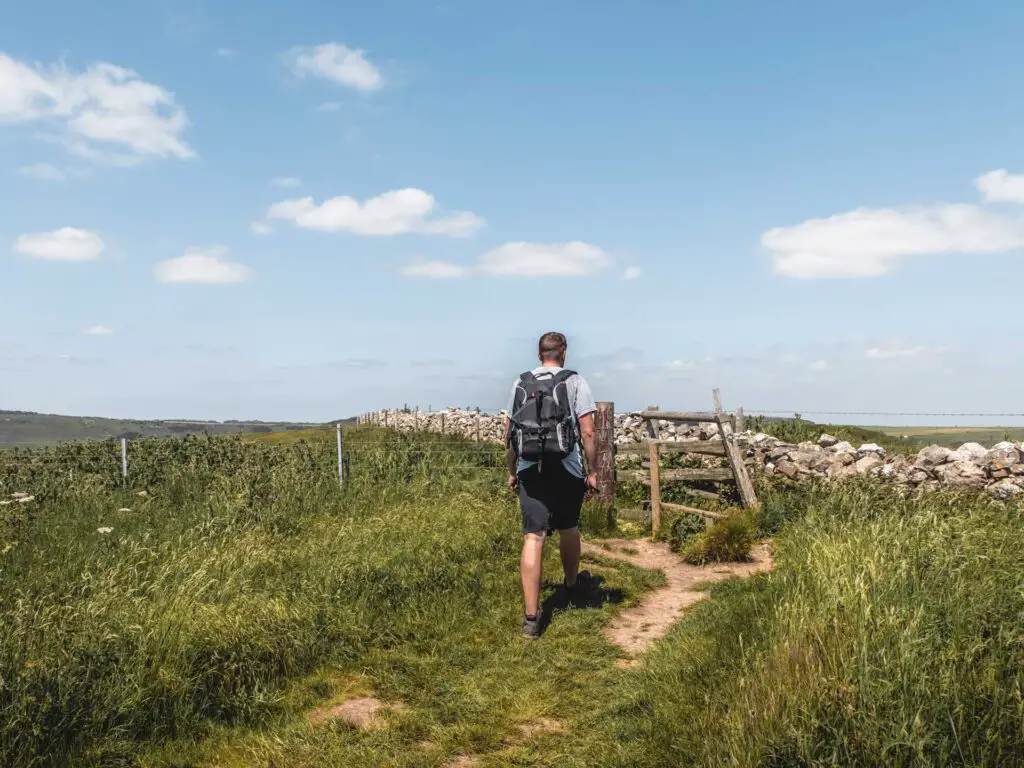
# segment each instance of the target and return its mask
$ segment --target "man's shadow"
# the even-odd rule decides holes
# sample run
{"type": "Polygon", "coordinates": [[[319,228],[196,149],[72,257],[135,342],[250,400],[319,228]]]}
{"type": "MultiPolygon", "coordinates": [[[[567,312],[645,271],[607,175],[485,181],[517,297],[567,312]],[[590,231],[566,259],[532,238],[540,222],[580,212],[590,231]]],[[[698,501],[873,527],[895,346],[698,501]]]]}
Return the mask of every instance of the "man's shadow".
{"type": "Polygon", "coordinates": [[[611,588],[604,586],[605,580],[603,576],[593,574],[575,590],[571,598],[569,592],[562,583],[558,583],[554,590],[543,601],[541,605],[540,630],[542,634],[546,630],[552,619],[555,612],[573,609],[586,609],[599,608],[606,604],[615,604],[621,602],[624,596],[622,590],[618,588],[611,588]]]}

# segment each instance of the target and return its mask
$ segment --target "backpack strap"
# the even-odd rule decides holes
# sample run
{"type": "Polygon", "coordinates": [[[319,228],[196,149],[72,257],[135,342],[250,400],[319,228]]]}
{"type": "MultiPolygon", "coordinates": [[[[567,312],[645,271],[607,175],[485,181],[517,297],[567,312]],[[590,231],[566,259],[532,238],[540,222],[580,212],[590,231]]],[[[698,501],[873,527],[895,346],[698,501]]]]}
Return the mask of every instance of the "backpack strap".
{"type": "Polygon", "coordinates": [[[554,376],[556,384],[561,383],[566,381],[573,376],[578,375],[574,370],[564,369],[554,376]]]}

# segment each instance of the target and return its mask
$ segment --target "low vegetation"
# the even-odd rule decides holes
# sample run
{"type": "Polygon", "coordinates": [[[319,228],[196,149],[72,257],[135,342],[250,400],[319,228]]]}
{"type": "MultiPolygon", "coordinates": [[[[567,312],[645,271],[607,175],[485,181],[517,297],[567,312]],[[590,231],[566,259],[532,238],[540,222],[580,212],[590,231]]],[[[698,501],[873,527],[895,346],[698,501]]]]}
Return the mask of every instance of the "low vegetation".
{"type": "MultiPolygon", "coordinates": [[[[0,764],[15,766],[443,766],[475,756],[480,766],[851,765],[1018,765],[1024,758],[1024,528],[1020,508],[969,495],[940,494],[902,498],[868,482],[758,490],[765,504],[755,518],[738,512],[706,532],[682,517],[667,523],[679,549],[739,556],[735,544],[772,534],[777,565],[772,574],[714,586],[711,599],[693,608],[636,668],[624,668],[599,630],[612,614],[661,582],[662,575],[596,556],[586,562],[597,583],[584,605],[569,610],[555,585],[562,579],[554,548],[548,550],[544,597],[551,620],[541,640],[525,646],[518,632],[518,519],[513,501],[503,489],[502,456],[490,446],[446,438],[355,430],[346,434],[350,472],[344,490],[338,487],[332,434],[283,444],[221,437],[140,442],[126,485],[114,444],[72,446],[0,459],[0,498],[18,490],[36,495],[32,502],[0,506],[0,764]],[[353,696],[377,696],[384,705],[376,727],[363,730],[316,715],[353,696]]],[[[590,539],[611,533],[605,511],[589,506],[583,524],[590,539]]]]}

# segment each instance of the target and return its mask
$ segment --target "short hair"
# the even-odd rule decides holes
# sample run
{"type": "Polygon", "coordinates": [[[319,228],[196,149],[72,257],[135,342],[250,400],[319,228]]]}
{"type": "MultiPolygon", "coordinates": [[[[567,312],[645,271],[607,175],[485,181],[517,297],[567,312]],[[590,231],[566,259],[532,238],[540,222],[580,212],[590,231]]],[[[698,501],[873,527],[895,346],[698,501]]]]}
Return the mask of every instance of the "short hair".
{"type": "Polygon", "coordinates": [[[547,361],[555,361],[564,358],[567,347],[566,337],[562,334],[557,332],[547,332],[540,337],[538,346],[540,359],[547,361]]]}

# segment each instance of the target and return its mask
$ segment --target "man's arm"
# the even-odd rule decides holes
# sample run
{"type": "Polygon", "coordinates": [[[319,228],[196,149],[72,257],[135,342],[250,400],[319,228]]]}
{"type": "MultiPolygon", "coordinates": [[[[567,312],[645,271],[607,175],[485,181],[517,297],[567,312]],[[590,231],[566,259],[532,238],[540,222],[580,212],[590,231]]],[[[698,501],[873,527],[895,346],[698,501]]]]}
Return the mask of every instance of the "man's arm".
{"type": "Polygon", "coordinates": [[[515,489],[518,480],[517,475],[518,458],[513,448],[510,436],[511,430],[511,420],[506,417],[504,441],[506,448],[506,461],[509,475],[508,482],[509,488],[515,489]]]}
{"type": "Polygon", "coordinates": [[[596,477],[597,457],[597,451],[596,434],[593,411],[580,417],[579,422],[581,441],[582,441],[587,464],[587,469],[588,473],[587,482],[592,488],[596,489],[597,485],[596,477]]]}

